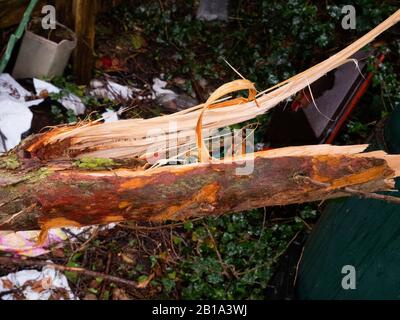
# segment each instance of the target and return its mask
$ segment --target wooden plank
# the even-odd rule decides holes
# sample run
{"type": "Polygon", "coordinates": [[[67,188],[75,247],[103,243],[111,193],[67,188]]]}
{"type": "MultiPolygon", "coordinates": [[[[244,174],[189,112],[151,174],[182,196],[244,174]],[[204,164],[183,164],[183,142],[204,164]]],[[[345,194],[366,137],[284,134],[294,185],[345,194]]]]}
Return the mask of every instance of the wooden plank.
{"type": "Polygon", "coordinates": [[[98,12],[104,12],[109,10],[121,4],[122,2],[122,0],[98,0],[98,12]]]}
{"type": "Polygon", "coordinates": [[[75,18],[75,30],[78,40],[78,42],[74,57],[74,72],[78,83],[85,84],[89,82],[91,78],[94,60],[95,27],[97,8],[97,0],[74,0],[73,6],[75,18]]]}
{"type": "Polygon", "coordinates": [[[60,0],[56,0],[55,4],[56,8],[57,21],[63,24],[72,29],[74,29],[74,19],[73,2],[69,0],[70,1],[60,0]]]}

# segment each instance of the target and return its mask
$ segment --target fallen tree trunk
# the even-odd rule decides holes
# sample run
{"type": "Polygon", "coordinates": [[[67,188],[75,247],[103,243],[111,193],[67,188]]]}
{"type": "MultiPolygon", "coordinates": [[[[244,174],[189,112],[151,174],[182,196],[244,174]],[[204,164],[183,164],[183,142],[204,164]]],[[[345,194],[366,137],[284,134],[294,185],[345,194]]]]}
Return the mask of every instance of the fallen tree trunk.
{"type": "Polygon", "coordinates": [[[22,159],[10,154],[0,159],[0,230],[12,231],[42,229],[42,241],[48,229],[56,227],[82,226],[131,220],[147,221],[183,220],[193,217],[210,216],[262,207],[308,202],[348,195],[343,188],[351,186],[355,190],[367,192],[392,189],[394,185],[392,179],[400,174],[400,156],[388,156],[384,152],[360,153],[366,146],[352,146],[340,147],[320,146],[293,147],[260,152],[241,158],[245,163],[239,163],[235,160],[215,161],[208,164],[197,164],[178,166],[170,166],[144,171],[124,168],[117,170],[118,164],[111,162],[105,165],[107,170],[89,170],[81,164],[56,161],[42,162],[32,159],[22,159]],[[237,175],[237,169],[245,165],[254,165],[254,171],[248,175],[237,175]],[[312,183],[302,178],[306,178],[318,183],[312,183]]]}

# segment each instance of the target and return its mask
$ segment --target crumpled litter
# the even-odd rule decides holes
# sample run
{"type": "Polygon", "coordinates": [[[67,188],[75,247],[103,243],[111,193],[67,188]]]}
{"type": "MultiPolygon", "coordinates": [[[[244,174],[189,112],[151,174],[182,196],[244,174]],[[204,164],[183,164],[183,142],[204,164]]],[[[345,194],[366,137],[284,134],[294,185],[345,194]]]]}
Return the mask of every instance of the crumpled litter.
{"type": "Polygon", "coordinates": [[[90,93],[91,95],[102,98],[106,98],[110,100],[115,100],[122,99],[127,100],[132,98],[135,92],[141,92],[141,90],[136,88],[121,85],[109,80],[103,81],[97,79],[93,79],[90,83],[92,89],[90,93]]]}
{"type": "Polygon", "coordinates": [[[3,100],[10,100],[22,102],[25,102],[25,97],[30,95],[29,91],[25,90],[19,83],[12,78],[12,76],[6,73],[2,73],[4,74],[0,74],[0,101],[3,100]]]}
{"type": "Polygon", "coordinates": [[[172,99],[176,98],[177,94],[173,91],[165,88],[167,84],[167,82],[162,80],[158,78],[154,78],[153,80],[153,84],[152,89],[156,98],[165,97],[169,97],[167,98],[172,99]]]}
{"type": "MultiPolygon", "coordinates": [[[[21,86],[13,77],[6,73],[0,74],[0,99],[1,103],[0,108],[0,154],[8,151],[12,149],[20,143],[22,134],[26,132],[30,129],[32,124],[33,114],[29,108],[31,106],[37,105],[43,102],[43,99],[39,99],[30,101],[26,101],[27,96],[28,97],[33,95],[21,86]]],[[[66,108],[71,110],[77,115],[84,114],[85,110],[85,106],[80,99],[80,98],[70,93],[67,97],[62,97],[59,101],[66,108]]],[[[37,93],[45,90],[49,93],[61,93],[60,89],[47,82],[37,79],[32,79],[37,93]]]]}
{"type": "MultiPolygon", "coordinates": [[[[91,90],[90,94],[95,97],[104,98],[111,100],[129,100],[133,98],[140,100],[156,100],[166,111],[173,112],[184,110],[199,103],[193,98],[184,94],[178,94],[172,90],[166,88],[167,82],[160,79],[164,76],[160,74],[160,78],[157,77],[153,79],[153,84],[151,87],[151,94],[143,95],[143,90],[130,86],[121,85],[107,79],[103,80],[97,79],[93,79],[90,83],[91,90]]],[[[105,122],[116,122],[119,114],[117,114],[109,109],[102,117],[109,119],[105,122]]]]}
{"type": "Polygon", "coordinates": [[[0,128],[1,132],[0,143],[0,154],[5,152],[13,148],[19,144],[21,140],[21,135],[30,129],[33,115],[29,107],[31,106],[40,104],[44,100],[42,99],[30,101],[25,101],[26,97],[30,96],[30,92],[26,90],[8,74],[0,74],[0,128]]]}
{"type": "Polygon", "coordinates": [[[16,101],[11,100],[1,100],[0,111],[0,128],[2,136],[0,139],[0,154],[9,150],[10,150],[19,144],[21,140],[21,135],[30,129],[32,120],[33,118],[33,114],[30,110],[25,103],[16,101]]]}
{"type": "MultiPolygon", "coordinates": [[[[6,276],[0,278],[0,293],[10,293],[2,296],[2,300],[79,300],[72,292],[65,275],[51,267],[48,266],[43,268],[41,272],[36,270],[26,270],[15,273],[11,273],[6,276]]],[[[53,263],[50,260],[49,263],[53,263]]]]}
{"type": "Polygon", "coordinates": [[[119,121],[119,117],[122,113],[121,108],[119,111],[115,111],[107,108],[105,113],[102,114],[102,118],[103,118],[105,123],[108,123],[115,122],[119,121]]]}
{"type": "MultiPolygon", "coordinates": [[[[76,236],[87,240],[91,235],[95,227],[91,226],[80,228],[72,227],[61,229],[51,229],[49,232],[47,242],[42,246],[38,246],[35,244],[41,231],[22,231],[18,232],[8,231],[0,231],[0,252],[6,252],[13,253],[20,256],[33,257],[37,257],[51,252],[47,248],[56,246],[57,245],[62,246],[64,241],[68,240],[72,241],[76,241],[76,236]],[[62,230],[67,230],[66,232],[62,230]]],[[[113,228],[118,224],[112,223],[107,225],[106,225],[99,228],[100,231],[105,230],[109,230],[113,228]]]]}
{"type": "Polygon", "coordinates": [[[36,239],[38,238],[40,231],[24,231],[18,232],[4,231],[0,231],[0,251],[13,253],[22,256],[32,257],[36,257],[47,253],[50,251],[45,249],[47,247],[51,245],[59,243],[68,239],[68,235],[60,229],[54,229],[49,231],[49,236],[47,241],[42,248],[36,245],[36,239]]]}
{"type": "MultiPolygon", "coordinates": [[[[58,101],[66,108],[73,111],[76,115],[80,115],[85,113],[86,108],[79,97],[71,93],[69,93],[69,94],[59,99],[58,101]]],[[[45,90],[49,93],[57,94],[61,92],[61,89],[45,81],[34,78],[33,81],[35,89],[38,95],[39,93],[45,90]]]]}
{"type": "Polygon", "coordinates": [[[152,88],[153,92],[153,97],[158,103],[160,105],[166,110],[173,113],[174,112],[181,111],[190,107],[197,105],[199,103],[195,99],[185,94],[178,94],[173,91],[166,88],[167,82],[162,80],[159,78],[153,78],[153,84],[152,88]]]}

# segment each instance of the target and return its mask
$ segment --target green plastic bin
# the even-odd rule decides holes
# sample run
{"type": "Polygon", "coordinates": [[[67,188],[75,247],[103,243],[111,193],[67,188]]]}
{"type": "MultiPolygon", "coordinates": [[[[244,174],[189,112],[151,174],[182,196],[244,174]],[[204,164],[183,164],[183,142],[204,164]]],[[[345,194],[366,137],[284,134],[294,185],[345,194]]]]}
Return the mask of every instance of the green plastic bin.
{"type": "MultiPolygon", "coordinates": [[[[297,288],[297,298],[302,299],[333,299],[337,300],[370,299],[400,299],[400,205],[374,200],[351,197],[330,201],[308,240],[304,252],[299,269],[297,288]],[[342,268],[347,265],[354,266],[355,274],[355,289],[343,289],[342,280],[349,273],[342,273],[342,268]]],[[[400,108],[397,108],[391,115],[386,123],[383,136],[385,141],[377,144],[380,148],[385,147],[389,153],[400,153],[400,108]]],[[[396,180],[396,188],[400,190],[400,179],[396,180]]],[[[400,197],[400,192],[391,193],[391,195],[400,197]]]]}

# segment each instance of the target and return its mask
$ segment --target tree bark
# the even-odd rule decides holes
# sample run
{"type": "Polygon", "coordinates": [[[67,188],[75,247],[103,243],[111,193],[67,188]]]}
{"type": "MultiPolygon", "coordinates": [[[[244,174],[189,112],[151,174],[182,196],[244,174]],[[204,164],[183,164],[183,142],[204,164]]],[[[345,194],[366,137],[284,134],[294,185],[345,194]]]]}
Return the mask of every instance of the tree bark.
{"type": "MultiPolygon", "coordinates": [[[[398,156],[389,156],[383,153],[343,154],[312,154],[306,146],[286,149],[259,152],[254,154],[254,171],[249,175],[237,175],[237,169],[245,165],[234,161],[214,161],[209,164],[196,164],[180,166],[169,166],[148,171],[129,169],[129,164],[125,163],[122,170],[118,164],[105,170],[93,170],[80,169],[73,163],[57,161],[43,162],[32,159],[15,159],[15,155],[10,155],[0,158],[0,211],[0,230],[11,230],[15,231],[41,229],[43,239],[50,228],[72,226],[83,226],[131,220],[148,221],[184,220],[193,217],[211,216],[263,207],[308,202],[349,195],[342,189],[350,186],[355,190],[368,192],[391,189],[394,185],[392,178],[399,175],[399,166],[400,160],[398,156]],[[309,183],[304,177],[323,183],[320,185],[309,183]],[[286,150],[298,150],[293,153],[286,150]],[[303,147],[305,155],[301,151],[303,147]]],[[[314,149],[321,148],[321,153],[328,153],[321,147],[315,145],[314,149]]],[[[245,164],[249,165],[252,158],[247,156],[245,164]]]]}

